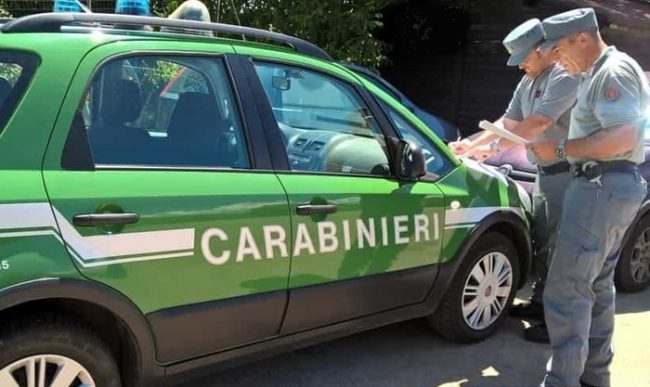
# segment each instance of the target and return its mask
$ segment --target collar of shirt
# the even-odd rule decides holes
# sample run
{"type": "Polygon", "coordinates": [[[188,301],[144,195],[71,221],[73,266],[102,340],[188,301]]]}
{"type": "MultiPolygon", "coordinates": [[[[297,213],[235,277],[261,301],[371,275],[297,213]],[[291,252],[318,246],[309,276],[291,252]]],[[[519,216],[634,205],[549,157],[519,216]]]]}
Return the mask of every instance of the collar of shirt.
{"type": "Polygon", "coordinates": [[[538,83],[542,80],[548,75],[550,74],[554,67],[555,66],[551,65],[536,77],[535,78],[529,77],[533,84],[537,84],[538,83]]]}
{"type": "Polygon", "coordinates": [[[539,78],[541,78],[549,74],[553,70],[556,65],[554,64],[552,64],[544,70],[538,77],[539,78]]]}
{"type": "Polygon", "coordinates": [[[582,78],[587,78],[592,77],[595,72],[599,69],[606,60],[612,53],[616,52],[616,46],[609,46],[601,52],[601,54],[591,67],[588,70],[581,74],[582,78]]]}

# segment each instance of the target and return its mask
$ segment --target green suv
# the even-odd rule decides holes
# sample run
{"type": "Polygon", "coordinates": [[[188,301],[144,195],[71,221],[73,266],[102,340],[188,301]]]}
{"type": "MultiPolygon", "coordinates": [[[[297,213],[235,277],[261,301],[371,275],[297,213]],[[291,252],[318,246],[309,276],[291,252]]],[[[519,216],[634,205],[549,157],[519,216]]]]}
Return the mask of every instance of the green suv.
{"type": "Polygon", "coordinates": [[[284,351],[403,320],[425,316],[440,335],[462,341],[479,341],[493,332],[507,313],[517,289],[523,285],[530,263],[528,196],[516,183],[482,165],[457,160],[424,124],[389,95],[336,62],[318,47],[292,37],[244,27],[165,19],[101,14],[40,14],[4,22],[0,34],[0,322],[0,386],[160,386],[215,364],[230,365],[276,351],[284,351]]]}

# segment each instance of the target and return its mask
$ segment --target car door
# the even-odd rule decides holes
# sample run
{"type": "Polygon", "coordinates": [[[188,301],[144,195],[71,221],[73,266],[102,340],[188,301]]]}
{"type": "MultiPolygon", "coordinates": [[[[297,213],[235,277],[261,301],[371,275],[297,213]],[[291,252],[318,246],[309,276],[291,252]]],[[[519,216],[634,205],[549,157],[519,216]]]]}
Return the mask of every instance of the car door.
{"type": "Polygon", "coordinates": [[[391,175],[386,136],[362,90],[352,81],[322,69],[310,68],[282,62],[254,61],[254,67],[260,81],[260,98],[266,104],[259,109],[268,113],[272,131],[280,132],[280,148],[273,150],[285,158],[286,167],[277,173],[288,195],[292,221],[292,262],[289,282],[290,298],[282,333],[289,333],[337,322],[423,301],[434,281],[440,248],[440,222],[444,205],[444,196],[434,184],[401,182],[391,175]]]}
{"type": "Polygon", "coordinates": [[[229,66],[226,56],[206,53],[229,52],[230,45],[184,43],[182,53],[173,54],[174,43],[132,42],[115,47],[110,45],[93,50],[81,64],[62,109],[45,161],[44,177],[61,236],[82,274],[127,296],[145,313],[155,335],[159,361],[164,363],[181,360],[272,337],[278,333],[286,304],[290,260],[282,247],[264,245],[265,238],[279,241],[290,232],[287,199],[281,184],[271,170],[267,147],[254,139],[260,137],[259,119],[247,96],[247,86],[229,66]]]}

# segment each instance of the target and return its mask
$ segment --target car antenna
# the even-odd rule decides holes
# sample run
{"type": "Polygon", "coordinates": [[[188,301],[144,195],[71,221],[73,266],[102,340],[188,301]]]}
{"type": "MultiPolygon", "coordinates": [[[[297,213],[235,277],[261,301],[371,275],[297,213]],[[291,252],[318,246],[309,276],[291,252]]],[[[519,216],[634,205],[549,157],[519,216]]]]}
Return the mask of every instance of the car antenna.
{"type": "Polygon", "coordinates": [[[75,1],[80,8],[83,12],[84,13],[93,13],[89,7],[84,4],[79,0],[75,0],[75,1]]]}
{"type": "MultiPolygon", "coordinates": [[[[235,7],[234,2],[233,0],[230,0],[231,6],[237,22],[240,27],[242,26],[241,22],[238,15],[237,11],[235,7]]],[[[242,33],[242,38],[245,42],[247,40],[246,38],[242,33]]]]}

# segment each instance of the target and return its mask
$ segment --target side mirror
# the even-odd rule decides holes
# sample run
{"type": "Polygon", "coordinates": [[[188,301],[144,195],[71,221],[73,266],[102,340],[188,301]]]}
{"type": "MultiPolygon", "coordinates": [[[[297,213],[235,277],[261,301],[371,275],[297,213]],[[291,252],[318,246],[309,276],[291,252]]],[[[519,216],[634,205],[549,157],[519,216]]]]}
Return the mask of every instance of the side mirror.
{"type": "Polygon", "coordinates": [[[291,87],[291,79],[283,77],[278,77],[274,76],[273,78],[272,76],[272,87],[279,90],[286,91],[290,89],[291,87]]]}
{"type": "Polygon", "coordinates": [[[398,178],[407,181],[415,181],[426,174],[426,163],[424,154],[420,146],[413,142],[401,139],[397,144],[395,162],[396,164],[394,170],[398,178]]]}

